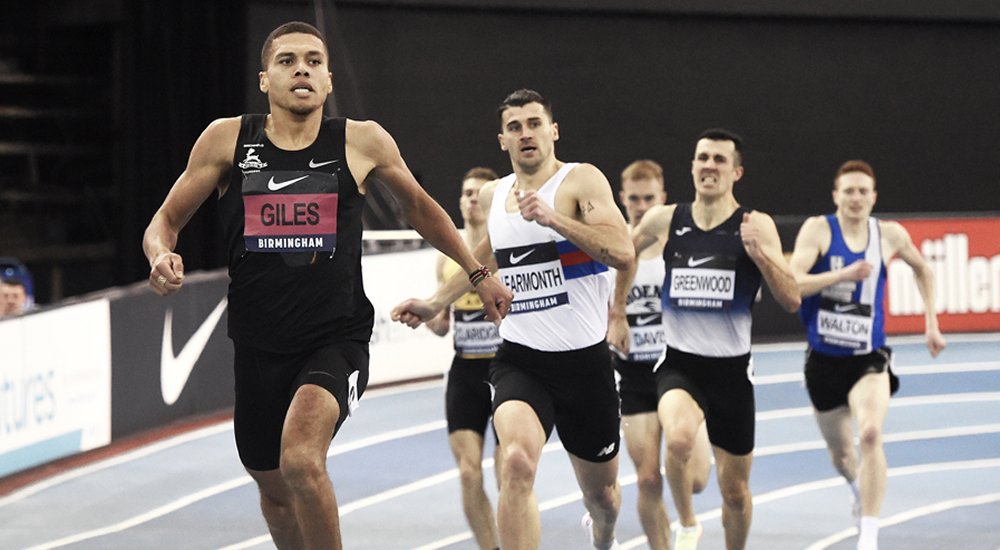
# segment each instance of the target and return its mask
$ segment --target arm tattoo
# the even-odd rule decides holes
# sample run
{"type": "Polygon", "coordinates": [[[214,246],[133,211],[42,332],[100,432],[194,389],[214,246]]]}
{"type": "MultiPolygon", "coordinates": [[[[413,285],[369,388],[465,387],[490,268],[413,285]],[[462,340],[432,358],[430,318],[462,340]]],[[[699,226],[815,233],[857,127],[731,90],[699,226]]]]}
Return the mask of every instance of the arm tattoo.
{"type": "Polygon", "coordinates": [[[586,205],[581,205],[580,208],[581,213],[584,218],[587,214],[595,209],[595,207],[590,200],[586,205]]]}
{"type": "Polygon", "coordinates": [[[602,262],[603,263],[608,263],[608,261],[612,259],[611,258],[610,252],[608,248],[603,248],[600,250],[600,254],[602,262]]]}

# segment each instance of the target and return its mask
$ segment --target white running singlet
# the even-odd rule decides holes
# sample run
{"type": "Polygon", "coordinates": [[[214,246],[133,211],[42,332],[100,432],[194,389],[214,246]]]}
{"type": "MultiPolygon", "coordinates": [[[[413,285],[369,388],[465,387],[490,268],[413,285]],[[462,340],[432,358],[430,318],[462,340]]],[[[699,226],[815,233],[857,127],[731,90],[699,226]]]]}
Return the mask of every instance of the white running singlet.
{"type": "MultiPolygon", "coordinates": [[[[494,193],[488,221],[488,231],[502,281],[515,295],[509,313],[500,326],[500,335],[503,339],[542,351],[569,351],[591,346],[604,339],[607,331],[607,308],[611,285],[608,267],[595,260],[554,230],[524,219],[519,212],[507,212],[505,203],[516,181],[516,174],[510,174],[499,181],[494,193]]],[[[552,207],[558,190],[567,175],[578,164],[566,162],[537,192],[541,198],[552,207]]]]}

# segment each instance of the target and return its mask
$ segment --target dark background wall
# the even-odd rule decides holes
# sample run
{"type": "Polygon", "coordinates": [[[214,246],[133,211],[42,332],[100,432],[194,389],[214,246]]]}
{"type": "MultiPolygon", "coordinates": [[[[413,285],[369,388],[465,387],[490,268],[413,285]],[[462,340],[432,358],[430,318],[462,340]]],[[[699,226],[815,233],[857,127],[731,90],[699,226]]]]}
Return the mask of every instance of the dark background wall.
{"type": "MultiPolygon", "coordinates": [[[[420,174],[426,187],[457,217],[457,182],[469,165],[484,164],[509,172],[509,162],[496,146],[497,121],[494,108],[511,89],[533,87],[553,100],[563,136],[556,149],[561,159],[594,162],[616,185],[621,169],[638,156],[653,158],[664,164],[671,199],[688,200],[694,196],[688,171],[695,135],[708,126],[726,126],[746,137],[746,176],[736,193],[742,202],[780,215],[813,213],[830,209],[829,191],[832,174],[843,160],[860,157],[871,161],[879,174],[881,208],[896,212],[988,210],[997,206],[994,169],[981,160],[1000,121],[1000,78],[985,74],[1000,54],[1000,27],[995,23],[913,20],[643,13],[438,9],[376,5],[341,5],[332,32],[340,32],[354,79],[346,83],[344,66],[334,68],[342,110],[347,116],[378,119],[395,137],[412,169],[420,174]]],[[[251,6],[247,37],[253,42],[282,20],[306,15],[290,7],[268,3],[251,6]]],[[[248,87],[247,105],[264,108],[263,98],[248,87]]],[[[257,64],[253,54],[248,61],[248,71],[257,64]]]]}
{"type": "MultiPolygon", "coordinates": [[[[193,141],[212,119],[267,108],[256,88],[260,44],[273,27],[292,18],[315,22],[319,13],[331,47],[336,99],[333,111],[353,118],[378,120],[396,139],[408,163],[431,194],[458,220],[457,182],[468,167],[482,164],[509,173],[509,161],[497,146],[496,105],[516,87],[533,87],[553,99],[562,134],[556,153],[565,161],[589,161],[605,171],[616,190],[619,172],[636,157],[652,158],[664,164],[670,200],[691,200],[693,193],[688,168],[696,134],[708,126],[727,126],[746,137],[746,175],[735,191],[740,202],[774,214],[798,216],[830,210],[831,175],[843,160],[861,157],[873,163],[879,176],[879,211],[895,213],[989,211],[1000,209],[994,151],[1000,120],[1000,79],[995,75],[1000,52],[1000,3],[989,1],[801,1],[671,0],[405,0],[198,2],[47,1],[36,5],[38,23],[24,28],[34,35],[56,20],[65,28],[78,16],[108,38],[113,54],[105,60],[113,101],[109,109],[115,143],[116,202],[106,210],[114,250],[98,269],[74,269],[74,293],[133,282],[149,273],[139,246],[143,228],[182,169],[193,141]]],[[[182,235],[180,246],[189,270],[222,266],[212,199],[182,235]]],[[[370,227],[387,227],[393,222],[372,217],[370,227]]],[[[45,71],[58,71],[71,64],[49,63],[45,71]]]]}

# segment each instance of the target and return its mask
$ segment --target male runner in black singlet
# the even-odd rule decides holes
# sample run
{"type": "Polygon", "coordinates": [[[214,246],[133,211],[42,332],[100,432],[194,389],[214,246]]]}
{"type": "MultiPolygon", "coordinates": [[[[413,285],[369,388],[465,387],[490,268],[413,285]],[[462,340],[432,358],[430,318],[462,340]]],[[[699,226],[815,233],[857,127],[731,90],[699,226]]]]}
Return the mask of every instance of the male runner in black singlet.
{"type": "MultiPolygon", "coordinates": [[[[662,321],[661,297],[665,268],[662,255],[667,236],[663,233],[657,241],[636,257],[636,272],[616,271],[616,284],[609,314],[608,341],[614,349],[613,362],[619,377],[618,387],[621,400],[622,432],[637,475],[637,510],[650,550],[669,550],[670,524],[663,496],[663,480],[660,470],[662,428],[657,414],[658,396],[653,369],[665,346],[665,336],[662,321]],[[631,282],[617,280],[632,277],[631,282]]],[[[667,198],[662,167],[653,160],[635,160],[621,174],[620,201],[625,208],[630,231],[634,231],[648,210],[665,203],[667,198]]],[[[691,479],[692,492],[699,493],[705,488],[710,472],[710,448],[706,429],[703,422],[698,431],[694,450],[686,468],[691,479]]],[[[679,501],[678,513],[682,522],[695,523],[694,508],[683,506],[686,501],[679,501]]]]}
{"type": "MultiPolygon", "coordinates": [[[[731,132],[715,128],[699,135],[692,164],[695,202],[660,206],[648,210],[632,235],[637,255],[664,237],[665,272],[662,300],[666,352],[655,368],[660,423],[664,428],[668,451],[666,474],[678,510],[691,509],[692,480],[687,464],[691,459],[700,423],[705,420],[716,461],[717,477],[723,499],[722,517],[727,550],[744,549],[752,517],[752,502],[748,483],[754,444],[755,409],[750,356],[751,309],[763,278],[780,306],[792,313],[800,306],[798,286],[782,253],[776,226],[769,215],[740,206],[732,191],[743,174],[741,139],[731,132]]],[[[681,512],[682,527],[676,534],[674,550],[694,550],[701,535],[701,524],[689,524],[689,516],[681,512]]]]}
{"type": "Polygon", "coordinates": [[[371,174],[386,183],[399,202],[408,221],[432,244],[476,276],[477,290],[491,321],[504,317],[513,295],[480,267],[445,211],[424,192],[407,168],[392,137],[376,122],[323,117],[323,106],[333,87],[326,45],[319,31],[307,23],[293,22],[278,26],[264,42],[259,87],[268,97],[270,114],[217,119],[197,139],[186,166],[145,232],[143,248],[151,266],[150,285],[161,296],[180,290],[184,279],[182,258],[173,252],[180,231],[202,203],[216,190],[229,254],[229,335],[234,340],[236,389],[235,430],[240,459],[260,489],[262,511],[277,548],[341,549],[337,501],[326,468],[326,454],[332,438],[364,391],[368,378],[368,345],[373,324],[373,309],[362,288],[360,256],[365,179],[371,174]]]}

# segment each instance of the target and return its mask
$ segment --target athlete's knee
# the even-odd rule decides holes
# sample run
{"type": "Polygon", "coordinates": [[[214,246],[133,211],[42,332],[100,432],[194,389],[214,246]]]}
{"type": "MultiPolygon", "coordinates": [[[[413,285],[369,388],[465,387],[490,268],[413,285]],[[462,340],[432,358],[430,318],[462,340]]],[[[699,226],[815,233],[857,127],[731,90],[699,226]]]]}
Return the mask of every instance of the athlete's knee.
{"type": "Polygon", "coordinates": [[[293,496],[288,490],[284,481],[279,476],[263,473],[252,474],[257,484],[260,495],[260,505],[263,516],[271,528],[281,528],[286,527],[296,521],[293,496]]]}
{"type": "Polygon", "coordinates": [[[854,449],[852,445],[837,445],[828,448],[831,460],[835,468],[839,471],[852,468],[854,458],[854,449]]]}
{"type": "Polygon", "coordinates": [[[735,510],[744,510],[752,505],[750,493],[746,484],[732,484],[728,486],[720,486],[720,492],[726,507],[735,510]]]}
{"type": "Polygon", "coordinates": [[[503,452],[502,464],[503,463],[502,481],[505,487],[529,487],[533,484],[537,470],[537,461],[528,450],[522,446],[516,445],[509,445],[503,452]]]}
{"type": "Polygon", "coordinates": [[[480,487],[483,483],[483,476],[481,460],[470,457],[461,457],[458,464],[460,480],[463,487],[480,487]]]}
{"type": "Polygon", "coordinates": [[[695,444],[694,432],[692,431],[679,428],[671,428],[667,430],[666,441],[667,452],[670,457],[681,462],[686,463],[691,459],[695,444]]]}
{"type": "Polygon", "coordinates": [[[649,468],[637,471],[637,486],[640,494],[655,496],[661,496],[663,492],[663,479],[658,469],[649,468]]]}
{"type": "Polygon", "coordinates": [[[747,480],[741,479],[720,479],[719,489],[723,500],[728,508],[738,510],[743,510],[752,505],[751,501],[751,497],[747,480]]]}
{"type": "Polygon", "coordinates": [[[288,495],[276,495],[265,492],[262,488],[260,502],[262,513],[269,526],[284,526],[296,521],[295,514],[294,504],[288,495]]]}
{"type": "Polygon", "coordinates": [[[873,423],[868,424],[864,424],[859,427],[859,443],[863,452],[867,450],[875,449],[882,444],[882,432],[881,427],[873,423]]]}
{"type": "Polygon", "coordinates": [[[302,449],[296,448],[283,450],[280,461],[280,470],[283,478],[293,492],[300,492],[314,487],[316,483],[323,482],[327,478],[326,467],[324,457],[316,457],[302,449]]]}
{"type": "Polygon", "coordinates": [[[610,513],[616,513],[620,502],[620,485],[616,482],[608,485],[602,485],[598,487],[581,487],[584,501],[598,508],[610,513]]]}

